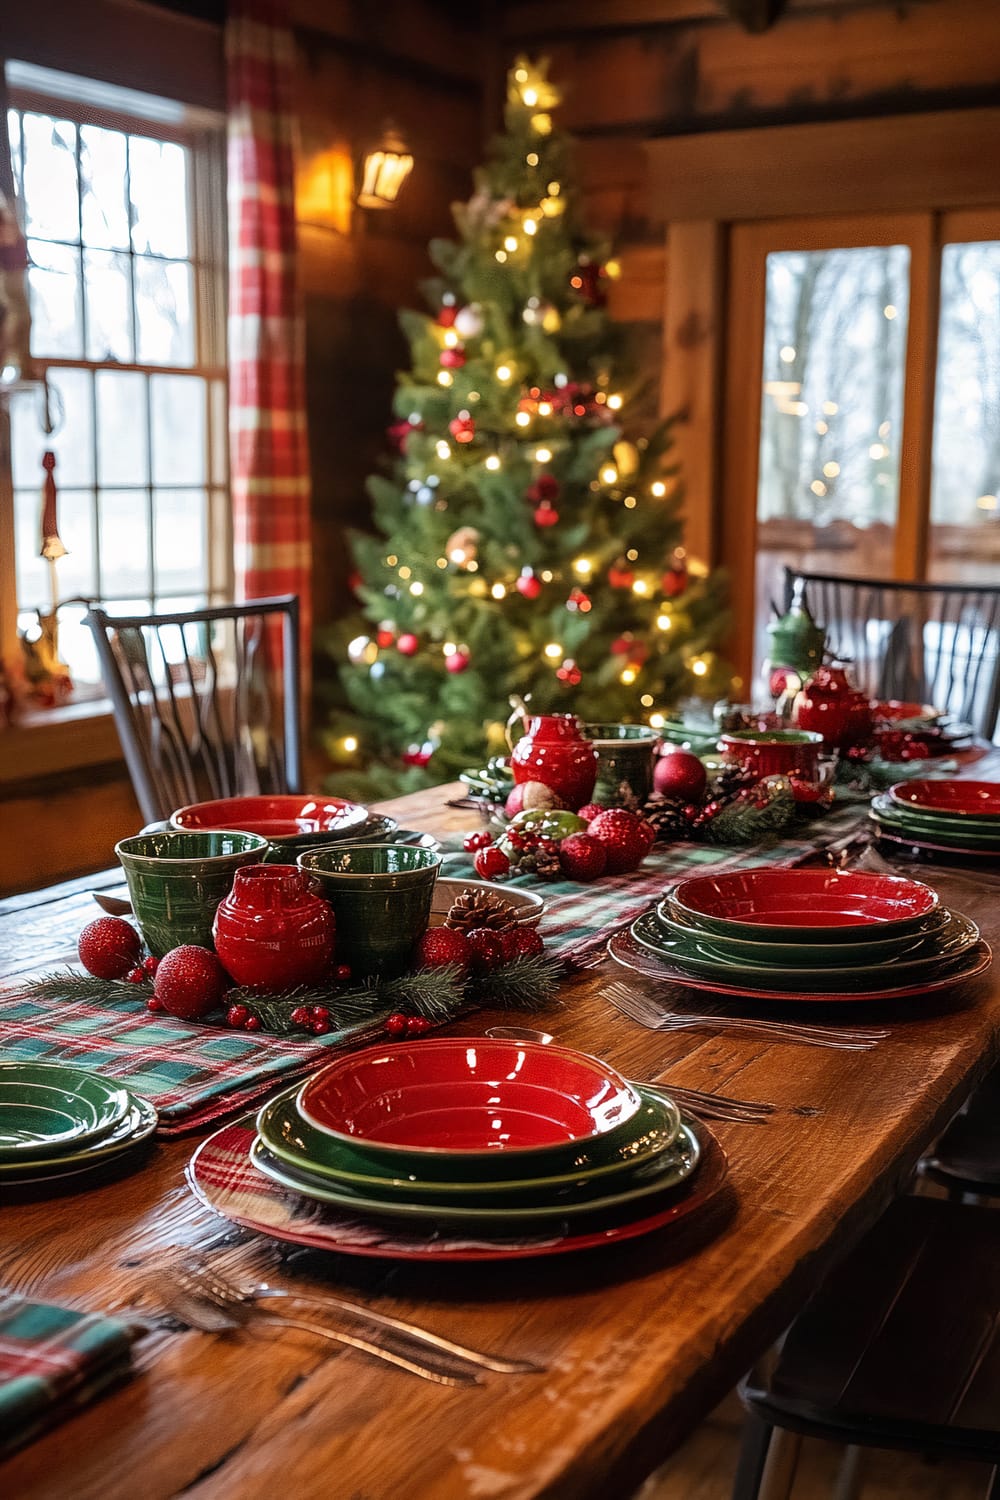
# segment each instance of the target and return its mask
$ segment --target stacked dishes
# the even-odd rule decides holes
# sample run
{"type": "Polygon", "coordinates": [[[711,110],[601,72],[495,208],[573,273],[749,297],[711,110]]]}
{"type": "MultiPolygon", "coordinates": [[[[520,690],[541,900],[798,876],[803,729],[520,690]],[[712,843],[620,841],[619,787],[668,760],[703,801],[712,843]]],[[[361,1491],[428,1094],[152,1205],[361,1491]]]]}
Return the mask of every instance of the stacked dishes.
{"type": "Polygon", "coordinates": [[[73,1065],[7,1062],[0,1064],[0,1187],[43,1182],[90,1171],[116,1161],[155,1131],[158,1118],[153,1107],[118,1084],[73,1065]]]}
{"type": "Polygon", "coordinates": [[[264,856],[265,862],[295,862],[299,854],[340,842],[407,842],[436,847],[436,840],[414,830],[401,829],[394,818],[371,812],[362,805],[325,795],[282,794],[269,796],[239,796],[192,804],[174,811],[169,821],[171,829],[195,831],[233,830],[258,834],[267,839],[271,847],[264,856]]]}
{"type": "Polygon", "coordinates": [[[273,1099],[260,1113],[249,1159],[261,1175],[286,1190],[357,1219],[386,1223],[402,1234],[476,1238],[477,1257],[526,1253],[529,1241],[550,1249],[573,1249],[630,1237],[678,1218],[704,1199],[694,1179],[712,1176],[714,1189],[721,1179],[717,1160],[711,1173],[698,1172],[704,1153],[722,1154],[699,1125],[699,1133],[662,1090],[630,1084],[600,1060],[556,1046],[485,1038],[446,1038],[387,1044],[337,1059],[304,1084],[273,1099]]]}
{"type": "Polygon", "coordinates": [[[898,783],[873,800],[871,814],[879,838],[896,853],[911,852],[918,856],[959,856],[977,859],[996,859],[1000,852],[1000,783],[966,780],[919,780],[898,783]]]}
{"type": "Polygon", "coordinates": [[[871,1000],[923,993],[972,977],[988,966],[992,956],[974,921],[942,907],[931,887],[899,876],[823,870],[766,868],[692,878],[679,883],[655,909],[635,920],[625,941],[612,940],[609,951],[623,964],[696,989],[745,998],[791,1001],[871,1000]]]}

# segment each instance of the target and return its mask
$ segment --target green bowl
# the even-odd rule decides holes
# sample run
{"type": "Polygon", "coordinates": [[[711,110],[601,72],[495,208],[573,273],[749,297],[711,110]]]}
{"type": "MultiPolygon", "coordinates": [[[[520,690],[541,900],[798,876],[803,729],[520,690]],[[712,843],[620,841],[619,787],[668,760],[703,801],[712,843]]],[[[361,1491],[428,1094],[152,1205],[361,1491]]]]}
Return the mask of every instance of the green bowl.
{"type": "Polygon", "coordinates": [[[377,974],[389,977],[403,972],[428,925],[435,881],[441,864],[441,854],[428,848],[405,844],[355,844],[312,851],[298,856],[298,867],[315,880],[334,912],[337,927],[336,948],[338,960],[349,964],[355,977],[377,974]]]}
{"type": "Polygon", "coordinates": [[[251,1150],[251,1162],[269,1178],[319,1201],[357,1212],[391,1218],[431,1220],[497,1230],[515,1224],[520,1230],[531,1224],[542,1232],[563,1219],[638,1203],[678,1186],[695,1170],[701,1150],[692,1128],[682,1123],[675,1143],[658,1156],[635,1168],[627,1183],[597,1183],[587,1196],[557,1197],[547,1190],[536,1204],[497,1203],[495,1199],[482,1207],[465,1200],[448,1202],[402,1200],[389,1188],[374,1196],[354,1190],[346,1182],[341,1183],[273,1156],[259,1136],[251,1150]]]}
{"type": "MultiPolygon", "coordinates": [[[[257,1119],[257,1129],[270,1154],[289,1165],[378,1198],[386,1194],[400,1201],[459,1201],[481,1206],[503,1202],[515,1204],[547,1203],[562,1194],[573,1196],[608,1178],[626,1178],[673,1146],[681,1126],[680,1112],[671,1099],[657,1089],[638,1088],[643,1107],[629,1120],[627,1132],[607,1161],[588,1144],[564,1172],[530,1177],[516,1176],[500,1179],[493,1175],[498,1160],[503,1164],[504,1153],[489,1156],[485,1163],[477,1162],[481,1175],[471,1179],[472,1164],[459,1161],[462,1178],[442,1176],[442,1168],[452,1171],[455,1164],[422,1158],[406,1174],[313,1127],[297,1110],[295,1100],[300,1083],[265,1105],[257,1119]]],[[[508,1158],[508,1169],[524,1171],[524,1164],[508,1158]]]]}
{"type": "Polygon", "coordinates": [[[124,870],[135,916],[143,937],[153,956],[162,957],[175,947],[186,943],[213,949],[212,928],[216,910],[231,889],[237,869],[260,860],[269,849],[268,840],[257,834],[233,831],[166,831],[135,835],[119,842],[114,850],[124,870]]]}
{"type": "Polygon", "coordinates": [[[938,908],[927,918],[925,927],[915,933],[863,942],[811,943],[791,943],[749,940],[700,930],[673,917],[667,901],[661,901],[656,910],[665,937],[696,944],[724,961],[794,968],[862,966],[870,962],[923,955],[948,924],[951,915],[945,908],[938,908]]]}

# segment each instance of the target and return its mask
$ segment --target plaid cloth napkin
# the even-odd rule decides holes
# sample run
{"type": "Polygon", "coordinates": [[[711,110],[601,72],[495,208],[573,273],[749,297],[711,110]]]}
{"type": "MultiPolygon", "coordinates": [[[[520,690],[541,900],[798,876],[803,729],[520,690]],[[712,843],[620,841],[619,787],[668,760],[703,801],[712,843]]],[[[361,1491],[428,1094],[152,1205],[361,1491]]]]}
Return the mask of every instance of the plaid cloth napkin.
{"type": "MultiPolygon", "coordinates": [[[[586,967],[602,949],[612,932],[628,925],[675,883],[695,874],[766,865],[791,865],[838,839],[842,839],[865,825],[868,803],[862,808],[846,805],[816,819],[803,830],[780,841],[740,847],[684,842],[655,850],[636,871],[586,884],[564,881],[540,882],[533,876],[519,876],[507,883],[513,888],[529,888],[546,898],[542,929],[549,952],[576,966],[586,967]]],[[[455,878],[475,878],[472,857],[460,849],[461,835],[443,842],[447,852],[441,874],[455,878]]]]}
{"type": "Polygon", "coordinates": [[[109,1005],[47,1001],[14,988],[0,995],[0,1056],[6,1061],[72,1063],[117,1080],[152,1103],[160,1115],[160,1133],[169,1136],[192,1131],[236,1110],[243,1109],[282,1082],[310,1072],[326,1060],[332,1049],[362,1042],[380,1034],[386,1013],[310,1040],[297,1040],[260,1033],[251,1034],[150,1013],[129,996],[109,1005]]]}
{"type": "Polygon", "coordinates": [[[0,1453],[5,1455],[71,1414],[129,1375],[134,1331],[127,1324],[102,1315],[81,1313],[58,1305],[29,1301],[14,1295],[0,1293],[0,1453]]]}

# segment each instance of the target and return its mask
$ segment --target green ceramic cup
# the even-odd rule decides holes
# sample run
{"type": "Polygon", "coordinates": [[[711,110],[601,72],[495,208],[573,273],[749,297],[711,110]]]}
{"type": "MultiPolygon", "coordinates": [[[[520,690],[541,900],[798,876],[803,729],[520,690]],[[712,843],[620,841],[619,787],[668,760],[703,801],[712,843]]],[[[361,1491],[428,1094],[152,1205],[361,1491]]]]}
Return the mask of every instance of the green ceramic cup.
{"type": "Polygon", "coordinates": [[[336,950],[338,961],[347,962],[355,976],[400,974],[406,967],[413,949],[428,927],[434,886],[441,862],[440,854],[417,846],[384,844],[323,849],[299,855],[298,866],[318,883],[321,893],[334,909],[337,927],[336,950]]]}
{"type": "Polygon", "coordinates": [[[590,723],[584,725],[583,732],[592,743],[598,755],[597,777],[592,801],[601,806],[629,805],[633,798],[642,805],[653,791],[654,750],[659,742],[659,735],[647,725],[627,723],[590,723]]]}
{"type": "Polygon", "coordinates": [[[216,909],[231,889],[237,868],[260,861],[269,844],[261,835],[230,831],[196,832],[167,832],[137,834],[118,843],[114,850],[124,870],[136,919],[150,953],[159,958],[183,943],[213,948],[212,929],[216,909]]]}

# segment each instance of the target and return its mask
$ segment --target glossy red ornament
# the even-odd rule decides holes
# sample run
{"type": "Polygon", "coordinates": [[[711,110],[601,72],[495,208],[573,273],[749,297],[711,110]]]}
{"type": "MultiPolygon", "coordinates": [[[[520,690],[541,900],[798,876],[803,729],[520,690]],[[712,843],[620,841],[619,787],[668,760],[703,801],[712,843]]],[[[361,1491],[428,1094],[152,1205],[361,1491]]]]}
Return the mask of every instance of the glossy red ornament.
{"type": "Polygon", "coordinates": [[[611,808],[603,811],[588,824],[587,834],[605,846],[607,874],[620,874],[637,868],[651,848],[656,834],[640,815],[622,808],[611,808]]]}
{"type": "Polygon", "coordinates": [[[516,783],[539,781],[550,787],[567,807],[574,810],[591,799],[596,779],[598,756],[592,743],[583,736],[577,717],[570,714],[536,716],[529,719],[527,731],[514,747],[510,761],[516,783]]]}
{"type": "Polygon", "coordinates": [[[117,980],[129,975],[139,962],[143,945],[138,933],[130,923],[119,917],[105,916],[88,923],[81,932],[78,941],[78,956],[85,969],[93,976],[105,980],[117,980]]]}
{"type": "Polygon", "coordinates": [[[559,515],[549,502],[543,502],[533,513],[534,523],[541,528],[545,528],[556,525],[559,520],[559,515]]]}
{"type": "Polygon", "coordinates": [[[506,876],[510,871],[510,860],[503,850],[494,846],[477,850],[474,860],[474,867],[478,876],[483,879],[492,880],[506,876]]]}
{"type": "Polygon", "coordinates": [[[654,789],[668,799],[687,802],[699,799],[704,795],[707,783],[707,772],[701,760],[691,752],[676,748],[659,758],[654,767],[653,779],[654,789]]]}
{"type": "Polygon", "coordinates": [[[376,642],[379,647],[383,649],[390,647],[394,643],[395,637],[394,631],[390,628],[385,627],[378,630],[376,636],[376,642]]]}
{"type": "Polygon", "coordinates": [[[470,966],[475,973],[487,973],[503,964],[503,949],[499,933],[485,928],[473,928],[467,935],[466,940],[470,966]]]}
{"type": "Polygon", "coordinates": [[[216,954],[198,945],[186,944],[171,950],[161,960],[154,982],[154,997],[168,1014],[184,1019],[199,1019],[211,1013],[220,1005],[227,986],[227,976],[216,954]]]}
{"type": "Polygon", "coordinates": [[[560,482],[552,474],[544,473],[539,475],[526,492],[526,498],[535,503],[543,501],[553,501],[560,495],[560,482]]]}
{"type": "Polygon", "coordinates": [[[427,930],[419,941],[414,957],[415,967],[419,969],[430,969],[457,965],[463,970],[468,968],[470,960],[468,941],[464,932],[454,928],[443,926],[427,930]]]}
{"type": "Polygon", "coordinates": [[[556,671],[556,675],[559,680],[573,686],[578,685],[582,679],[582,672],[573,659],[565,659],[556,671]]]}
{"type": "Polygon", "coordinates": [[[334,953],[335,922],[331,907],[311,890],[308,877],[292,865],[253,865],[237,870],[232,891],[219,906],[213,926],[213,939],[221,962],[239,984],[281,989],[315,982],[323,976],[334,953]]]}
{"type": "Polygon", "coordinates": [[[631,588],[635,580],[635,573],[623,560],[612,564],[608,571],[608,582],[611,587],[625,589],[631,588]]]}
{"type": "Polygon", "coordinates": [[[527,599],[532,600],[536,599],[542,591],[542,583],[531,570],[524,570],[518,578],[515,585],[519,593],[527,599]]]}
{"type": "Polygon", "coordinates": [[[415,634],[409,633],[405,633],[400,635],[396,643],[397,649],[403,656],[411,656],[415,654],[419,648],[419,641],[415,634]]]}
{"type": "Polygon", "coordinates": [[[466,444],[471,442],[475,439],[476,427],[475,422],[468,412],[462,412],[449,422],[449,431],[456,442],[460,444],[466,444]]]}
{"type": "Polygon", "coordinates": [[[663,574],[661,580],[661,586],[664,594],[669,598],[674,598],[684,592],[688,585],[688,575],[686,570],[676,569],[670,569],[663,574]]]}
{"type": "Polygon", "coordinates": [[[577,586],[572,589],[566,601],[566,607],[571,612],[588,613],[592,607],[592,603],[586,592],[577,586]]]}
{"type": "Polygon", "coordinates": [[[559,848],[559,857],[562,870],[569,880],[588,881],[599,877],[604,873],[607,862],[607,852],[601,841],[587,833],[576,833],[561,841],[559,848]]]}
{"type": "Polygon", "coordinates": [[[796,697],[793,714],[799,728],[822,734],[827,745],[846,749],[870,738],[873,732],[874,720],[870,701],[862,691],[851,687],[845,668],[833,665],[821,665],[796,697]]]}
{"type": "Polygon", "coordinates": [[[440,357],[440,363],[443,368],[450,369],[462,368],[466,361],[465,351],[460,348],[454,347],[442,349],[440,357]]]}

